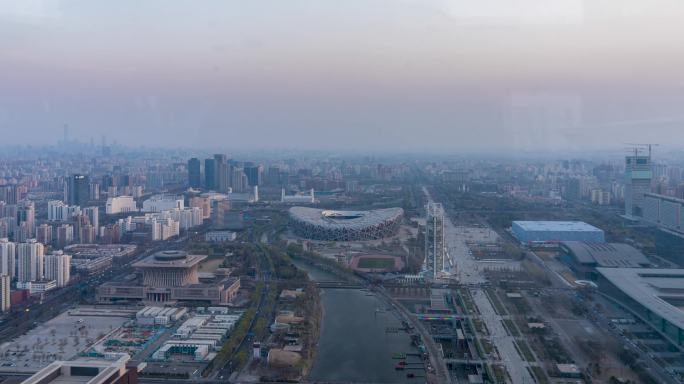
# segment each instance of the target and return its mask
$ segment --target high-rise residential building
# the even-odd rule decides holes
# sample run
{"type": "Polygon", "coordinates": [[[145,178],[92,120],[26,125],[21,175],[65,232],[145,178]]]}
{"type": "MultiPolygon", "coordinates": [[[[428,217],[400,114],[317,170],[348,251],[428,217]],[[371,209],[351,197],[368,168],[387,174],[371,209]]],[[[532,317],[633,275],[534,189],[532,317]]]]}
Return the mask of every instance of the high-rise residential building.
{"type": "Polygon", "coordinates": [[[49,221],[54,221],[61,220],[62,211],[62,207],[66,205],[63,201],[59,200],[50,200],[47,204],[47,217],[49,221]]]}
{"type": "Polygon", "coordinates": [[[70,266],[71,256],[63,253],[62,251],[54,251],[53,253],[45,257],[45,278],[48,280],[55,280],[57,284],[57,287],[63,287],[69,282],[70,276],[70,266]]]}
{"type": "Polygon", "coordinates": [[[263,177],[263,167],[260,165],[256,165],[252,163],[248,163],[244,166],[243,170],[247,178],[249,186],[261,186],[263,177]]]}
{"type": "Polygon", "coordinates": [[[3,201],[8,204],[17,204],[21,199],[20,189],[15,185],[4,185],[0,187],[0,201],[3,201]]]}
{"type": "Polygon", "coordinates": [[[15,227],[13,235],[13,240],[16,242],[24,242],[29,239],[34,237],[32,234],[34,231],[30,225],[26,222],[22,222],[17,226],[15,227]]]}
{"type": "Polygon", "coordinates": [[[212,199],[208,197],[195,196],[190,198],[189,203],[189,208],[194,208],[196,207],[201,209],[202,215],[202,219],[209,219],[211,214],[211,205],[212,199]]]}
{"type": "Polygon", "coordinates": [[[444,211],[441,203],[428,203],[426,207],[426,220],[425,243],[425,260],[427,269],[433,273],[433,277],[437,277],[444,270],[445,264],[445,257],[446,251],[444,233],[444,211]]]}
{"type": "Polygon", "coordinates": [[[16,265],[16,244],[10,241],[6,238],[0,238],[0,275],[6,275],[12,278],[15,276],[16,265]]]}
{"type": "Polygon", "coordinates": [[[105,226],[101,228],[101,234],[102,241],[106,244],[110,244],[119,243],[121,240],[121,234],[122,230],[120,224],[116,223],[117,224],[110,224],[105,226]]]}
{"type": "Polygon", "coordinates": [[[625,177],[626,177],[624,194],[625,204],[625,216],[638,218],[643,216],[643,205],[644,195],[651,192],[651,182],[653,174],[650,155],[646,156],[636,154],[631,156],[626,156],[625,177]]]}
{"type": "Polygon", "coordinates": [[[17,277],[19,282],[26,282],[37,281],[43,278],[44,274],[44,248],[43,244],[39,243],[34,239],[30,239],[26,242],[17,244],[17,277]]]}
{"type": "Polygon", "coordinates": [[[90,199],[90,184],[89,177],[85,175],[75,174],[68,178],[65,184],[64,199],[68,205],[86,206],[90,199]]]}
{"type": "Polygon", "coordinates": [[[36,229],[36,237],[37,241],[43,244],[52,244],[53,240],[52,226],[48,224],[40,224],[36,229]]]}
{"type": "Polygon", "coordinates": [[[52,200],[48,202],[48,221],[66,221],[70,220],[75,216],[81,214],[81,207],[77,205],[68,205],[63,202],[59,200],[52,200]]]}
{"type": "Polygon", "coordinates": [[[2,217],[4,218],[0,218],[0,238],[9,238],[12,234],[11,227],[12,229],[12,222],[11,218],[7,217],[2,217]]]}
{"type": "Polygon", "coordinates": [[[190,187],[195,188],[201,188],[201,161],[197,158],[192,158],[188,160],[188,183],[190,187]]]}
{"type": "Polygon", "coordinates": [[[231,173],[231,180],[232,191],[237,193],[243,192],[247,189],[248,183],[247,178],[242,168],[234,167],[231,173]]]}
{"type": "Polygon", "coordinates": [[[91,224],[82,225],[79,229],[79,242],[85,244],[90,244],[95,243],[96,237],[97,232],[95,227],[91,224]]]}
{"type": "Polygon", "coordinates": [[[208,190],[216,190],[216,178],[215,180],[216,172],[215,161],[212,157],[208,159],[205,159],[205,188],[208,190]]]}
{"type": "Polygon", "coordinates": [[[89,195],[91,200],[99,200],[100,198],[100,184],[96,182],[91,182],[90,184],[90,188],[89,195]]]}
{"type": "Polygon", "coordinates": [[[68,245],[72,244],[74,240],[74,230],[72,224],[62,224],[56,228],[56,240],[55,244],[57,248],[63,248],[68,245]]]}
{"type": "Polygon", "coordinates": [[[0,312],[7,312],[10,308],[11,304],[10,299],[10,289],[11,277],[6,275],[0,274],[0,312]]]}
{"type": "Polygon", "coordinates": [[[99,209],[96,205],[92,207],[87,207],[83,210],[83,214],[88,217],[88,220],[91,225],[95,228],[99,228],[99,209]]]}
{"type": "MultiPolygon", "coordinates": [[[[17,219],[16,224],[18,228],[22,230],[22,234],[28,238],[33,236],[35,229],[35,206],[33,202],[28,200],[22,200],[17,206],[17,219]]],[[[22,236],[15,238],[18,239],[22,236]]],[[[23,241],[24,239],[20,239],[23,241]]]]}
{"type": "Polygon", "coordinates": [[[227,221],[226,218],[230,212],[231,208],[231,204],[229,200],[211,200],[211,219],[213,227],[219,229],[223,229],[227,221]]]}

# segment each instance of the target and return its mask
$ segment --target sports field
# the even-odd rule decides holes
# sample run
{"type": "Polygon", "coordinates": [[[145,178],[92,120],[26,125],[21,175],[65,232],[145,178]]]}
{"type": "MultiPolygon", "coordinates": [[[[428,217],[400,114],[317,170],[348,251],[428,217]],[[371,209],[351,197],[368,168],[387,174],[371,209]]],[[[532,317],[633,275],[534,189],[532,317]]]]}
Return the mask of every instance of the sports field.
{"type": "Polygon", "coordinates": [[[356,271],[366,273],[377,273],[399,271],[404,268],[404,264],[400,257],[391,255],[375,254],[362,254],[353,256],[349,266],[356,271]]]}
{"type": "Polygon", "coordinates": [[[393,269],[395,265],[395,260],[392,258],[384,258],[362,257],[358,262],[358,267],[366,269],[393,269]]]}

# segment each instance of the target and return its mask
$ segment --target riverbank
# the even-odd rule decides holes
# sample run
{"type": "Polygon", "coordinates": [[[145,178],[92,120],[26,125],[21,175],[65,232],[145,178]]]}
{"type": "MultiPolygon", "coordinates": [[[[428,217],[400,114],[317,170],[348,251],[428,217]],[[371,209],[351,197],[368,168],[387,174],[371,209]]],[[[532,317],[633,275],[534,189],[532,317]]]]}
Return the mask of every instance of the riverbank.
{"type": "MultiPolygon", "coordinates": [[[[411,370],[395,370],[397,360],[392,358],[397,354],[417,354],[418,350],[412,344],[408,334],[397,330],[403,327],[399,317],[393,308],[386,303],[383,298],[366,289],[348,289],[324,288],[319,290],[322,314],[320,326],[320,336],[312,367],[307,378],[313,381],[397,383],[413,382],[407,376],[408,371],[419,377],[424,374],[420,369],[422,362],[417,357],[411,370]]],[[[306,272],[312,281],[341,281],[341,276],[325,270],[304,259],[292,259],[295,266],[306,272]]]]}

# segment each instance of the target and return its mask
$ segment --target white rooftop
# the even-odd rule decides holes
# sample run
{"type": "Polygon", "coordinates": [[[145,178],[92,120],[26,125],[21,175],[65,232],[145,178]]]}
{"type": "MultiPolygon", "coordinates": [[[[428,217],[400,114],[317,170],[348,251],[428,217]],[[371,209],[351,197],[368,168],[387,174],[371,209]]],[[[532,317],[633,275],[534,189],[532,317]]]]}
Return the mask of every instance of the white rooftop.
{"type": "Polygon", "coordinates": [[[340,228],[361,229],[373,225],[377,225],[385,222],[394,220],[403,215],[403,208],[390,208],[360,211],[325,210],[306,207],[292,207],[289,211],[291,217],[299,221],[329,229],[340,228]]]}

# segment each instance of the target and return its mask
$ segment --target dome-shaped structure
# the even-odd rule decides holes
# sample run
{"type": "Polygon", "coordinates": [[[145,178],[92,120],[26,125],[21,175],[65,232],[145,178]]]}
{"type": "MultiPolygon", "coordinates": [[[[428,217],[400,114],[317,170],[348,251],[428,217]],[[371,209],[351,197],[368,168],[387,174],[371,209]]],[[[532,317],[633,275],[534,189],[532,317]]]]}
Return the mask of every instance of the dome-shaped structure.
{"type": "Polygon", "coordinates": [[[154,259],[158,261],[169,261],[182,260],[187,258],[187,252],[180,250],[167,250],[163,251],[160,251],[154,254],[154,259]]]}
{"type": "Polygon", "coordinates": [[[397,231],[401,222],[404,211],[400,208],[391,208],[366,211],[350,211],[324,210],[306,207],[291,207],[289,213],[292,227],[298,235],[311,239],[333,241],[354,241],[375,240],[394,235],[397,231]]]}

